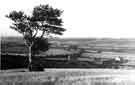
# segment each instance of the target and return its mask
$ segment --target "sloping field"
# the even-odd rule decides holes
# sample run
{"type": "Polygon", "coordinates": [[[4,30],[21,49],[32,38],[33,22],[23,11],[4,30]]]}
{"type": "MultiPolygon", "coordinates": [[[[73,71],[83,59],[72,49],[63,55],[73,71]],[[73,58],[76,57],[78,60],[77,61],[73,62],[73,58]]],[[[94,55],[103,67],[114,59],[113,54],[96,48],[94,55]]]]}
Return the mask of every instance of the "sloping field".
{"type": "Polygon", "coordinates": [[[131,60],[129,59],[135,60],[135,53],[128,53],[114,52],[104,52],[100,53],[83,53],[82,56],[92,57],[99,58],[111,58],[122,57],[126,59],[131,60]]]}
{"type": "Polygon", "coordinates": [[[2,74],[0,74],[0,84],[9,84],[13,85],[17,84],[26,85],[39,85],[43,84],[48,85],[135,85],[135,69],[131,70],[111,69],[46,69],[45,72],[2,72],[2,74]]]}
{"type": "MultiPolygon", "coordinates": [[[[52,42],[55,46],[56,43],[59,43],[58,47],[63,47],[63,45],[77,45],[78,47],[90,50],[99,50],[103,52],[103,51],[116,52],[130,53],[134,53],[135,49],[135,39],[113,39],[109,38],[111,39],[107,38],[104,39],[100,38],[102,39],[94,38],[77,38],[69,39],[71,38],[67,39],[69,38],[65,39],[64,38],[62,39],[52,39],[48,41],[52,42]]],[[[4,52],[15,53],[27,53],[27,49],[22,38],[20,37],[2,37],[1,40],[1,46],[2,50],[1,50],[4,54],[4,52]]]]}

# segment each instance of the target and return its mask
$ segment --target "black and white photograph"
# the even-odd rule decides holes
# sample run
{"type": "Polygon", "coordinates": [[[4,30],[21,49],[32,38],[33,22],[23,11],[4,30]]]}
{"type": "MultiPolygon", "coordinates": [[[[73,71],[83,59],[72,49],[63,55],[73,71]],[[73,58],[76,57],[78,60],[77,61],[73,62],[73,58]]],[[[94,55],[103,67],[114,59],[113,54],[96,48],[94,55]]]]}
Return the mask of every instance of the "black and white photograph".
{"type": "Polygon", "coordinates": [[[135,0],[1,0],[0,3],[0,85],[135,85],[135,0]]]}

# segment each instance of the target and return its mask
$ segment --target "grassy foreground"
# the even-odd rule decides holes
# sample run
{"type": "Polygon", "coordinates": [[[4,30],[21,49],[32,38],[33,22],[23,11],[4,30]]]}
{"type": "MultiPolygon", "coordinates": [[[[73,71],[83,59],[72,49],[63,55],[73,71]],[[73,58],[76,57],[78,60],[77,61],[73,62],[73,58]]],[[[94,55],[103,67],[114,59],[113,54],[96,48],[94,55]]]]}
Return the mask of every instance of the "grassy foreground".
{"type": "Polygon", "coordinates": [[[42,84],[47,85],[135,85],[135,70],[133,69],[134,70],[110,69],[46,69],[45,72],[16,72],[12,70],[13,71],[1,71],[0,78],[0,84],[9,85],[44,85],[42,84]]]}

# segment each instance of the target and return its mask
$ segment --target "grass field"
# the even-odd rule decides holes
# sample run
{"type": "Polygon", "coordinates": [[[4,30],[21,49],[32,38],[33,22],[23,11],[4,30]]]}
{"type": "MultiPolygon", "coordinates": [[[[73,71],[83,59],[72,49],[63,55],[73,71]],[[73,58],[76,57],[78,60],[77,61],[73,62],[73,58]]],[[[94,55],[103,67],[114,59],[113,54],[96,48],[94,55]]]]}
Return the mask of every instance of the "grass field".
{"type": "MultiPolygon", "coordinates": [[[[66,46],[75,45],[79,48],[81,48],[89,52],[82,53],[81,58],[76,59],[79,61],[89,61],[97,62],[99,61],[95,61],[94,57],[95,58],[99,58],[98,60],[102,61],[101,62],[105,59],[111,59],[119,56],[124,58],[124,59],[128,60],[128,62],[121,64],[124,65],[127,67],[131,67],[135,68],[135,39],[113,39],[105,38],[101,39],[91,38],[83,38],[85,39],[77,38],[69,38],[65,39],[50,39],[49,41],[52,43],[53,47],[47,53],[47,54],[52,55],[63,54],[72,54],[73,52],[74,51],[69,51],[63,50],[64,48],[62,47],[66,46]],[[97,51],[100,51],[100,53],[95,52],[97,51]],[[95,51],[94,53],[90,51],[95,51]]],[[[18,37],[2,37],[1,42],[1,48],[2,53],[13,53],[17,54],[21,53],[26,54],[28,52],[26,47],[23,42],[23,39],[18,37]]],[[[42,52],[42,55],[46,54],[46,53],[42,52]]],[[[86,63],[85,65],[87,65],[86,63]]],[[[88,65],[87,67],[89,67],[88,65]]]]}
{"type": "Polygon", "coordinates": [[[18,84],[25,85],[37,85],[35,84],[41,85],[45,84],[46,85],[135,85],[135,70],[131,70],[111,69],[46,69],[45,72],[13,72],[13,69],[10,73],[10,71],[0,74],[0,84],[7,84],[14,85],[18,84]]]}
{"type": "MultiPolygon", "coordinates": [[[[49,41],[53,43],[53,46],[54,44],[57,48],[59,47],[63,47],[65,45],[76,45],[80,48],[83,48],[89,50],[100,50],[102,53],[102,51],[117,52],[130,53],[134,53],[135,49],[135,39],[115,39],[103,38],[99,39],[95,38],[67,38],[63,39],[50,39],[49,41]]],[[[19,37],[2,37],[1,40],[1,46],[2,50],[0,51],[5,52],[20,53],[27,53],[27,49],[25,45],[24,44],[23,39],[19,37]]]]}
{"type": "MultiPolygon", "coordinates": [[[[51,52],[55,52],[59,54],[66,53],[66,51],[57,50],[57,51],[53,49],[58,49],[59,47],[63,47],[66,45],[76,45],[80,48],[82,48],[88,51],[95,51],[93,52],[83,53],[81,57],[77,58],[78,61],[91,61],[91,60],[97,63],[98,62],[107,59],[111,59],[120,56],[129,61],[125,63],[120,64],[126,68],[116,69],[105,69],[107,68],[101,69],[97,68],[95,69],[91,67],[91,69],[65,69],[67,68],[61,69],[47,69],[46,68],[44,72],[29,72],[26,70],[22,69],[18,70],[19,69],[8,70],[4,70],[0,72],[0,84],[9,85],[35,85],[61,85],[135,85],[135,52],[135,39],[101,39],[91,38],[89,39],[53,39],[49,41],[53,43],[53,44],[55,48],[52,49],[55,51],[48,51],[51,52]],[[96,53],[97,50],[101,51],[101,53],[96,53]]],[[[26,54],[27,50],[21,38],[14,38],[8,37],[10,38],[2,38],[1,47],[2,53],[16,53],[14,54],[22,53],[26,54]]],[[[86,65],[90,65],[91,63],[90,64],[82,63],[77,64],[82,66],[86,65]]],[[[61,63],[57,65],[63,65],[65,64],[61,63]]],[[[52,53],[50,54],[54,54],[56,53],[52,53]]]]}

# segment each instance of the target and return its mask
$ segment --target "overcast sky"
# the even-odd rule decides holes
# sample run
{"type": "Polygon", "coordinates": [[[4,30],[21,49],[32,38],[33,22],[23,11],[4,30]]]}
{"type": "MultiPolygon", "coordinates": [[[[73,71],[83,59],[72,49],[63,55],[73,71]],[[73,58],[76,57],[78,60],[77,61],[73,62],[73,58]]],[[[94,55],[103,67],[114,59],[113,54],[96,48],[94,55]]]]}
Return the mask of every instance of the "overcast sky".
{"type": "Polygon", "coordinates": [[[21,10],[27,13],[29,13],[31,12],[33,7],[38,5],[41,4],[48,4],[54,7],[54,8],[58,8],[64,10],[64,13],[62,14],[62,18],[64,22],[63,24],[64,26],[67,30],[62,37],[96,37],[100,38],[104,37],[119,38],[135,38],[135,0],[1,0],[0,3],[0,32],[1,36],[10,36],[10,35],[14,36],[19,35],[18,33],[8,27],[11,25],[11,21],[4,16],[7,14],[9,14],[10,11],[15,10],[21,10]]]}

